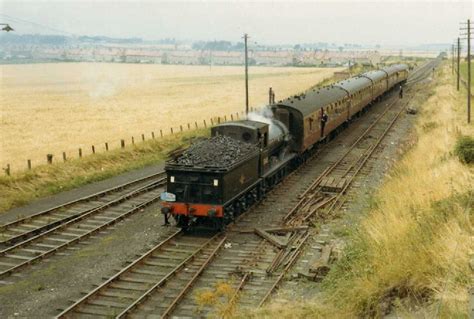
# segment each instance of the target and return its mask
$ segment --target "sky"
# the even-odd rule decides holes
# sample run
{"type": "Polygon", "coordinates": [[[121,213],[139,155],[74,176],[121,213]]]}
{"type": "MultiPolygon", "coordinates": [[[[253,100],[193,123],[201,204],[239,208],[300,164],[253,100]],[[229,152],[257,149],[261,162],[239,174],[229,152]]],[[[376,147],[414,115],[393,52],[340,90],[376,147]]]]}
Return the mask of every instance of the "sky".
{"type": "Polygon", "coordinates": [[[74,35],[100,35],[114,37],[137,37],[149,40],[172,38],[180,40],[226,40],[234,42],[241,41],[242,33],[248,33],[254,42],[264,44],[290,44],[323,42],[392,45],[411,45],[433,43],[451,43],[459,33],[460,22],[473,16],[473,1],[355,1],[211,1],[197,1],[85,0],[64,0],[60,1],[42,0],[27,1],[19,0],[0,0],[0,23],[10,23],[18,34],[32,33],[74,35]]]}

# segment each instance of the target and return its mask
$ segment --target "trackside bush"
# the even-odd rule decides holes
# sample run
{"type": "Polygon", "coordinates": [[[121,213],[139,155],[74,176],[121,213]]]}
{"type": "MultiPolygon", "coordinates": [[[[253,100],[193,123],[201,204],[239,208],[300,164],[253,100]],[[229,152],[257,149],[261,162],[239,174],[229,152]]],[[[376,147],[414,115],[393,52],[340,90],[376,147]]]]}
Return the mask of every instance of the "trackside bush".
{"type": "Polygon", "coordinates": [[[470,136],[461,136],[457,141],[455,146],[454,153],[459,157],[460,161],[466,163],[471,164],[469,163],[474,163],[474,138],[470,136]]]}

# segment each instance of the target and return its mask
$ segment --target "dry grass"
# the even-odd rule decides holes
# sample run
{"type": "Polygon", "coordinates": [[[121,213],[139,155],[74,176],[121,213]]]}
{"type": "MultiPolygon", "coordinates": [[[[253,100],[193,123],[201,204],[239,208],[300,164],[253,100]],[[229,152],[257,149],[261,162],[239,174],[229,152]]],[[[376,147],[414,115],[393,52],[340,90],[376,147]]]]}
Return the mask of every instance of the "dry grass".
{"type": "MultiPolygon", "coordinates": [[[[88,154],[93,143],[101,152],[106,141],[117,147],[122,137],[129,143],[132,135],[138,140],[143,132],[148,138],[153,130],[157,135],[160,129],[169,132],[169,128],[196,121],[208,120],[212,116],[228,115],[244,109],[244,92],[243,71],[242,67],[224,66],[211,67],[196,66],[72,63],[57,64],[7,65],[0,66],[0,105],[1,109],[0,138],[0,165],[4,168],[6,163],[11,163],[13,171],[26,168],[26,160],[31,159],[34,165],[45,162],[47,153],[53,153],[58,161],[61,157],[61,152],[66,151],[69,157],[77,157],[77,150],[80,146],[88,154]]],[[[250,72],[250,106],[259,107],[267,101],[268,87],[273,87],[279,99],[298,92],[332,75],[336,69],[294,68],[277,68],[251,67],[250,72]]]]}
{"type": "Polygon", "coordinates": [[[217,282],[213,287],[201,290],[196,293],[195,298],[196,303],[198,306],[197,313],[201,312],[204,308],[211,309],[211,313],[210,317],[221,318],[230,318],[234,310],[234,304],[230,304],[231,299],[235,292],[232,287],[232,283],[230,282],[217,282]]]}
{"type": "Polygon", "coordinates": [[[168,153],[177,147],[189,145],[193,138],[208,135],[210,130],[199,129],[194,131],[168,136],[158,140],[150,140],[135,146],[129,146],[123,150],[119,149],[100,154],[97,154],[80,159],[72,160],[54,165],[44,165],[35,167],[30,171],[24,171],[9,177],[0,175],[0,212],[25,204],[35,199],[67,190],[96,181],[105,179],[127,171],[164,161],[168,153]]]}
{"type": "Polygon", "coordinates": [[[345,256],[330,273],[324,283],[324,299],[290,307],[285,304],[273,305],[255,314],[254,317],[271,317],[278,313],[282,317],[332,317],[382,317],[388,312],[395,312],[402,317],[453,318],[468,318],[468,290],[472,284],[472,272],[468,263],[474,252],[473,240],[472,215],[474,203],[474,167],[462,164],[453,153],[455,143],[460,134],[474,136],[474,127],[466,125],[464,97],[454,91],[450,70],[445,67],[437,74],[436,87],[422,93],[412,104],[422,106],[416,125],[417,138],[410,149],[396,165],[384,184],[375,196],[373,208],[351,236],[351,243],[345,251],[345,256]]]}

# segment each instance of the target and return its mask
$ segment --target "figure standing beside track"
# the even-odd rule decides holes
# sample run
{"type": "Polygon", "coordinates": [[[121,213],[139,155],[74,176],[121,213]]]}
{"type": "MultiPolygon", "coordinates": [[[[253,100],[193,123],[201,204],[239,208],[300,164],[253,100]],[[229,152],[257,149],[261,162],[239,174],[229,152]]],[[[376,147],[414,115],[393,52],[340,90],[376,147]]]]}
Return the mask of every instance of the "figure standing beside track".
{"type": "Polygon", "coordinates": [[[169,209],[163,209],[161,210],[164,217],[164,224],[161,226],[169,226],[170,224],[169,219],[170,213],[169,209]]]}
{"type": "Polygon", "coordinates": [[[321,108],[321,137],[324,137],[324,129],[326,124],[328,120],[328,115],[324,112],[324,108],[321,108]]]}
{"type": "Polygon", "coordinates": [[[399,90],[399,98],[402,99],[403,97],[403,89],[402,85],[400,85],[399,90]]]}

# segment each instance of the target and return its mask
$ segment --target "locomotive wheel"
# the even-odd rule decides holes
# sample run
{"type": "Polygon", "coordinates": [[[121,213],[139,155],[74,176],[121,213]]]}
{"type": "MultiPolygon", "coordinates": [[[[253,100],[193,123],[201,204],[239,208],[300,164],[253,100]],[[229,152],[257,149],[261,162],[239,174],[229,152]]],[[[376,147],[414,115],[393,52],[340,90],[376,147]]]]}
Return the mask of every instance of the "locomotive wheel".
{"type": "Polygon", "coordinates": [[[231,211],[229,211],[225,213],[223,218],[221,219],[219,219],[221,226],[220,224],[220,228],[224,227],[225,229],[225,225],[229,224],[234,221],[234,213],[231,211]]]}
{"type": "Polygon", "coordinates": [[[189,226],[189,218],[188,216],[178,215],[177,218],[177,226],[183,229],[183,230],[187,230],[189,226]]]}

